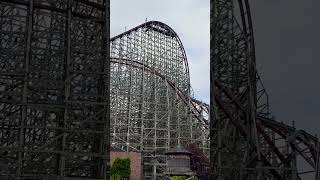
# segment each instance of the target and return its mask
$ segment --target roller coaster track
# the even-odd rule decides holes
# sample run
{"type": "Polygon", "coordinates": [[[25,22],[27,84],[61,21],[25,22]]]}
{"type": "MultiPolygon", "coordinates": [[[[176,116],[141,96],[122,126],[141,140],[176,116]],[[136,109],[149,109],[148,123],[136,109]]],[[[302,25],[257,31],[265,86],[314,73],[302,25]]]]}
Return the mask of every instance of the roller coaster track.
{"type": "Polygon", "coordinates": [[[191,114],[202,124],[204,128],[209,129],[209,124],[208,120],[201,116],[202,112],[200,111],[204,111],[208,112],[209,105],[198,100],[194,98],[192,98],[188,95],[183,92],[178,88],[177,88],[175,84],[169,80],[163,75],[153,68],[139,62],[132,60],[115,58],[111,58],[111,63],[117,63],[121,64],[130,65],[133,67],[141,69],[144,68],[141,66],[144,66],[145,70],[155,74],[165,81],[169,84],[173,91],[177,92],[178,95],[181,99],[185,105],[190,106],[191,114]],[[191,101],[192,103],[188,102],[191,101]]]}
{"type": "Polygon", "coordinates": [[[208,155],[209,139],[209,124],[208,120],[209,106],[195,99],[190,96],[190,84],[188,63],[183,46],[177,34],[166,24],[156,21],[150,21],[133,28],[110,39],[111,55],[111,90],[111,105],[112,148],[115,150],[141,152],[144,169],[144,179],[165,179],[164,173],[167,165],[164,153],[171,148],[178,146],[184,146],[190,143],[197,143],[208,155]]]}
{"type": "Polygon", "coordinates": [[[319,142],[318,138],[306,132],[284,124],[271,119],[268,100],[269,98],[255,67],[255,55],[254,40],[249,0],[211,0],[211,83],[212,94],[210,114],[211,143],[210,150],[212,178],[220,180],[251,179],[278,179],[276,180],[313,178],[319,180],[319,142]]]}
{"type": "MultiPolygon", "coordinates": [[[[290,141],[290,145],[296,149],[296,150],[301,149],[297,144],[291,143],[294,137],[300,142],[298,144],[302,143],[311,150],[313,161],[307,159],[308,163],[314,168],[316,169],[314,161],[316,161],[317,154],[316,149],[316,144],[318,140],[316,137],[306,132],[287,125],[282,123],[277,122],[274,120],[261,116],[256,117],[261,121],[261,125],[257,127],[260,134],[264,139],[273,149],[278,157],[283,161],[288,161],[288,157],[286,158],[275,146],[271,140],[266,134],[263,129],[268,128],[273,131],[276,132],[284,138],[290,141]]],[[[142,66],[144,66],[145,70],[155,74],[160,77],[168,83],[174,91],[177,91],[180,97],[186,105],[189,105],[188,101],[190,97],[178,89],[176,88],[175,84],[168,80],[167,81],[165,76],[161,74],[157,71],[150,67],[139,62],[126,59],[113,58],[115,59],[111,59],[111,63],[117,63],[129,65],[129,61],[131,66],[137,68],[142,69],[142,66]]],[[[209,108],[209,105],[193,98],[190,99],[194,102],[190,104],[192,105],[191,112],[197,120],[203,123],[204,127],[208,130],[209,126],[209,122],[205,119],[201,118],[201,113],[195,105],[196,104],[205,109],[209,108]]],[[[296,151],[302,156],[307,157],[300,151],[296,151]]],[[[236,104],[239,108],[243,109],[240,104],[236,104]]],[[[216,87],[221,87],[221,85],[217,84],[216,87]]],[[[234,103],[238,101],[234,99],[234,103]]],[[[232,95],[229,96],[232,97],[232,95]]]]}
{"type": "MultiPolygon", "coordinates": [[[[117,58],[112,56],[111,62],[140,70],[162,79],[179,98],[184,105],[189,107],[190,114],[194,117],[193,121],[200,123],[204,131],[208,131],[211,124],[211,144],[210,155],[212,159],[212,177],[224,179],[301,179],[307,173],[311,173],[318,179],[319,167],[319,145],[317,137],[313,136],[302,130],[298,130],[294,127],[280,123],[272,119],[269,110],[269,98],[261,79],[256,71],[255,66],[254,40],[249,5],[247,1],[238,1],[238,7],[240,11],[240,23],[233,12],[236,5],[231,1],[226,2],[216,1],[216,9],[219,13],[213,20],[217,19],[213,42],[220,42],[215,46],[215,52],[213,62],[213,71],[215,79],[210,85],[214,85],[214,111],[210,110],[211,114],[211,121],[203,117],[202,112],[209,112],[210,106],[189,96],[189,90],[176,84],[162,68],[154,67],[155,63],[146,64],[139,56],[129,57],[140,53],[127,49],[136,41],[142,41],[140,37],[135,39],[136,34],[143,36],[142,32],[155,32],[171,38],[177,38],[181,47],[181,41],[171,28],[162,23],[154,21],[144,23],[111,39],[111,44],[118,40],[117,58]],[[302,170],[296,166],[301,163],[312,169],[308,171],[302,170]],[[126,50],[126,54],[119,56],[121,47],[126,50]],[[121,46],[121,40],[125,41],[121,46]],[[229,15],[233,18],[228,19],[229,15]]],[[[184,57],[184,71],[189,79],[188,63],[184,57]]],[[[149,177],[160,177],[154,174],[149,177]]],[[[153,35],[151,42],[155,40],[153,35]]],[[[143,58],[147,59],[144,53],[143,58]]]]}
{"type": "Polygon", "coordinates": [[[195,143],[211,157],[211,178],[219,180],[292,180],[306,179],[308,175],[316,180],[320,180],[319,139],[303,130],[272,120],[269,108],[269,97],[256,68],[256,62],[253,31],[249,0],[211,0],[211,85],[212,92],[210,106],[192,97],[190,91],[190,79],[187,57],[180,38],[168,25],[155,21],[147,22],[109,39],[108,20],[108,8],[107,1],[75,0],[70,1],[58,0],[47,1],[25,0],[0,0],[1,45],[0,50],[0,176],[13,179],[74,178],[106,179],[108,141],[109,143],[107,116],[109,103],[111,110],[111,145],[114,150],[141,152],[145,179],[163,179],[167,164],[164,152],[173,147],[195,143]],[[109,52],[111,56],[110,63],[110,104],[107,96],[109,90],[108,73],[109,65],[106,61],[109,52]]]}
{"type": "Polygon", "coordinates": [[[110,51],[109,42],[109,0],[93,0],[0,0],[0,179],[18,179],[22,180],[31,179],[107,179],[107,173],[109,158],[109,110],[109,57],[110,51]]]}

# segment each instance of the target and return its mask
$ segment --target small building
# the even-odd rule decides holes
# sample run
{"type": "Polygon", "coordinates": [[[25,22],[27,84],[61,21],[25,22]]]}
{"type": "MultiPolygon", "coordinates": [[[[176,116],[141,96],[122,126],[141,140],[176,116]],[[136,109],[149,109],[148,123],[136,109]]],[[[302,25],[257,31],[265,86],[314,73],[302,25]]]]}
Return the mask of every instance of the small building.
{"type": "Polygon", "coordinates": [[[182,176],[191,177],[195,175],[195,173],[191,170],[190,165],[190,158],[192,154],[192,153],[188,151],[184,148],[180,146],[179,146],[169,150],[169,151],[165,153],[167,157],[167,171],[164,173],[168,176],[182,176]]]}

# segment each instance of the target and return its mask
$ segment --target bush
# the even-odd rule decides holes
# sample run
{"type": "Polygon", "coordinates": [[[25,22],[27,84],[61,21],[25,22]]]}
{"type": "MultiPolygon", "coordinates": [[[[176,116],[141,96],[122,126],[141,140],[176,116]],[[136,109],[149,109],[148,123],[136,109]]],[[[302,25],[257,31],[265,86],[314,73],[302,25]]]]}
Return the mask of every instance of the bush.
{"type": "Polygon", "coordinates": [[[129,180],[130,178],[131,171],[130,164],[131,162],[129,158],[125,159],[123,159],[117,158],[113,163],[110,170],[111,179],[114,180],[129,180]]]}
{"type": "Polygon", "coordinates": [[[204,180],[209,180],[209,160],[208,158],[199,147],[197,144],[188,144],[185,148],[190,152],[192,153],[191,158],[191,170],[196,173],[196,175],[199,179],[204,180]]]}
{"type": "Polygon", "coordinates": [[[188,177],[182,176],[173,176],[172,178],[175,180],[184,180],[188,177]]]}

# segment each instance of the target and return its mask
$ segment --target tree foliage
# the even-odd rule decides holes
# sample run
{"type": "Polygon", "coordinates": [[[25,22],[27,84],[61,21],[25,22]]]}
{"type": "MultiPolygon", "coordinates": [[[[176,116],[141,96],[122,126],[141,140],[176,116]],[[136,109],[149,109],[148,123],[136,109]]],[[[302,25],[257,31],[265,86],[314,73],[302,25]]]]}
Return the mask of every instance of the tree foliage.
{"type": "Polygon", "coordinates": [[[208,158],[200,148],[195,144],[188,144],[185,148],[190,152],[192,153],[191,158],[191,170],[196,173],[196,176],[201,180],[208,180],[209,178],[209,160],[208,158]]]}
{"type": "Polygon", "coordinates": [[[173,178],[172,176],[173,180],[184,180],[188,177],[182,176],[173,176],[173,178]]]}
{"type": "MultiPolygon", "coordinates": [[[[190,178],[185,177],[187,176],[173,176],[172,179],[175,180],[183,180],[190,179],[190,178]]],[[[191,180],[198,180],[198,178],[194,176],[191,178],[191,180]]]]}
{"type": "Polygon", "coordinates": [[[131,162],[129,158],[125,159],[123,159],[117,158],[113,163],[110,170],[111,175],[111,179],[114,180],[125,180],[123,179],[129,180],[131,172],[130,164],[131,162]]]}

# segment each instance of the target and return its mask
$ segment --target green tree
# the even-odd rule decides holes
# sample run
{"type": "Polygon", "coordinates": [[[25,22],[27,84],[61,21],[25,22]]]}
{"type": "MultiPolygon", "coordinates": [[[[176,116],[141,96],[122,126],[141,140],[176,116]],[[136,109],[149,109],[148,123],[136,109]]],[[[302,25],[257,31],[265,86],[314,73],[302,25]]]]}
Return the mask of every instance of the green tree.
{"type": "Polygon", "coordinates": [[[125,159],[123,159],[117,158],[113,163],[110,170],[111,179],[114,180],[129,180],[131,172],[130,164],[131,162],[129,158],[125,159]]]}
{"type": "Polygon", "coordinates": [[[173,176],[172,178],[175,180],[185,180],[187,178],[184,176],[173,176]]]}

